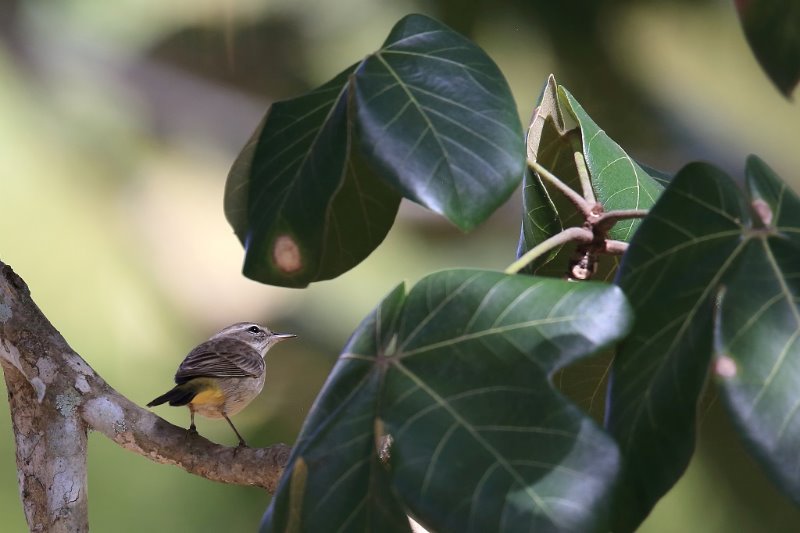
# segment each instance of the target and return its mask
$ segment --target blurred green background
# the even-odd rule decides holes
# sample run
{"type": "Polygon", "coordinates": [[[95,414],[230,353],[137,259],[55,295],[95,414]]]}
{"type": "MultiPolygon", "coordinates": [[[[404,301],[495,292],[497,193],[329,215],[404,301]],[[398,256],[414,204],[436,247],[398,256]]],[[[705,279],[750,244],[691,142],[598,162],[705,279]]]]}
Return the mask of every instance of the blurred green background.
{"type": "MultiPolygon", "coordinates": [[[[0,0],[0,258],[23,276],[46,315],[80,354],[119,391],[142,405],[169,387],[176,366],[189,349],[224,325],[241,320],[259,320],[277,330],[298,333],[299,339],[270,351],[266,390],[236,421],[252,446],[293,441],[317,391],[352,329],[386,291],[402,280],[413,282],[429,271],[456,266],[503,268],[513,260],[521,212],[518,195],[477,231],[467,236],[407,202],[386,242],[362,265],[338,279],[300,290],[265,287],[240,276],[242,251],[222,213],[222,195],[227,169],[272,100],[289,97],[320,83],[379,46],[395,21],[411,11],[431,14],[472,37],[496,60],[511,84],[525,123],[548,73],[554,72],[602,127],[642,162],[673,172],[691,159],[709,159],[739,177],[747,153],[758,153],[796,187],[800,165],[800,106],[783,100],[762,73],[746,45],[730,1],[634,1],[342,0],[330,2],[307,0],[65,0],[61,2],[0,0]]],[[[156,465],[92,434],[89,459],[91,525],[94,531],[254,531],[269,500],[261,490],[216,484],[168,466],[156,465]]],[[[703,411],[698,452],[688,472],[640,529],[647,532],[798,531],[800,516],[769,484],[743,451],[711,390],[703,411]]],[[[9,410],[0,407],[0,532],[26,531],[17,489],[9,410]]],[[[199,431],[215,441],[233,445],[236,439],[225,423],[199,419],[199,431]]],[[[157,408],[156,412],[178,425],[189,423],[186,409],[157,408]]]]}

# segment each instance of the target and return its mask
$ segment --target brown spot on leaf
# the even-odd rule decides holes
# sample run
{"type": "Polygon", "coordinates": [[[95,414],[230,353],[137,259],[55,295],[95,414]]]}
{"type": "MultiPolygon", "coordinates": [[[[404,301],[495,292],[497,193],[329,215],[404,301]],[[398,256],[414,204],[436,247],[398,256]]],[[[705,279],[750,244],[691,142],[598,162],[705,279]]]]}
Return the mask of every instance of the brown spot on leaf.
{"type": "Polygon", "coordinates": [[[287,235],[280,235],[275,239],[273,247],[273,260],[280,270],[288,274],[296,272],[302,268],[302,258],[300,250],[293,238],[287,235]]]}

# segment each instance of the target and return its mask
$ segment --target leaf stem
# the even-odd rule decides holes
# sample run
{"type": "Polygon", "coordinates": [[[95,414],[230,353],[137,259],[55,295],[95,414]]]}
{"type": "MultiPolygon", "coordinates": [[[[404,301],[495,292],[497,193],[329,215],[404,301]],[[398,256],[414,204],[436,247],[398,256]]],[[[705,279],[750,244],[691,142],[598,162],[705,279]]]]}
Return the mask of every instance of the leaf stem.
{"type": "Polygon", "coordinates": [[[593,189],[590,176],[583,153],[582,141],[581,137],[571,137],[570,139],[573,149],[573,154],[574,160],[580,181],[583,197],[589,205],[595,205],[597,202],[593,189]]]}
{"type": "Polygon", "coordinates": [[[570,227],[547,239],[532,248],[508,267],[504,270],[506,274],[515,274],[534,260],[551,250],[570,241],[577,241],[583,243],[590,243],[593,239],[593,234],[591,230],[583,227],[570,227]]]}
{"type": "Polygon", "coordinates": [[[602,223],[607,221],[612,222],[616,222],[621,220],[637,218],[643,218],[648,215],[648,210],[636,209],[630,209],[628,210],[616,210],[603,213],[598,217],[597,223],[602,223]]]}
{"type": "Polygon", "coordinates": [[[648,215],[648,210],[634,209],[630,209],[628,210],[618,210],[606,212],[599,215],[595,221],[592,221],[592,225],[604,233],[608,232],[616,223],[622,220],[643,218],[648,215]]]}
{"type": "Polygon", "coordinates": [[[612,240],[605,240],[605,253],[612,255],[623,255],[627,250],[629,245],[626,241],[612,240]]]}
{"type": "Polygon", "coordinates": [[[536,161],[529,159],[528,162],[529,167],[541,177],[560,191],[569,201],[575,205],[587,220],[591,217],[597,216],[592,210],[594,203],[590,203],[582,196],[562,181],[556,176],[536,161]]]}

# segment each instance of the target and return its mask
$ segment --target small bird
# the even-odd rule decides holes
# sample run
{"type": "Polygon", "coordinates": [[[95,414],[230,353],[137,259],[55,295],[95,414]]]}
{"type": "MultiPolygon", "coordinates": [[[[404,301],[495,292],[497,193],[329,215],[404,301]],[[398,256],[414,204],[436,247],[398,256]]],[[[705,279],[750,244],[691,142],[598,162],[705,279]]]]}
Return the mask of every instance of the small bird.
{"type": "Polygon", "coordinates": [[[209,418],[225,418],[239,439],[239,446],[247,446],[244,440],[229,418],[240,411],[262,391],[265,380],[265,354],[276,343],[297,336],[293,334],[272,333],[268,328],[249,322],[240,322],[227,327],[196,347],[184,358],[174,377],[176,385],[171,390],[149,402],[146,406],[153,407],[167,402],[172,406],[188,406],[191,416],[190,433],[197,433],[194,418],[196,413],[209,418]]]}

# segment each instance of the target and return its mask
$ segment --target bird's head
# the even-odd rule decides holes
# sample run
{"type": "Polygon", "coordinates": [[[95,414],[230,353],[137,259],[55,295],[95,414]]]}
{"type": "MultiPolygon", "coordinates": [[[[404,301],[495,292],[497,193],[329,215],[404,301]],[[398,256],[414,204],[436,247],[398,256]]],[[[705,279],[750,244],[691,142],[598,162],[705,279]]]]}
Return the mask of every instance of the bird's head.
{"type": "Polygon", "coordinates": [[[213,340],[222,338],[235,340],[244,342],[251,346],[263,356],[274,344],[287,339],[296,338],[295,334],[275,333],[266,327],[252,322],[240,322],[227,327],[211,337],[209,340],[213,340]]]}

